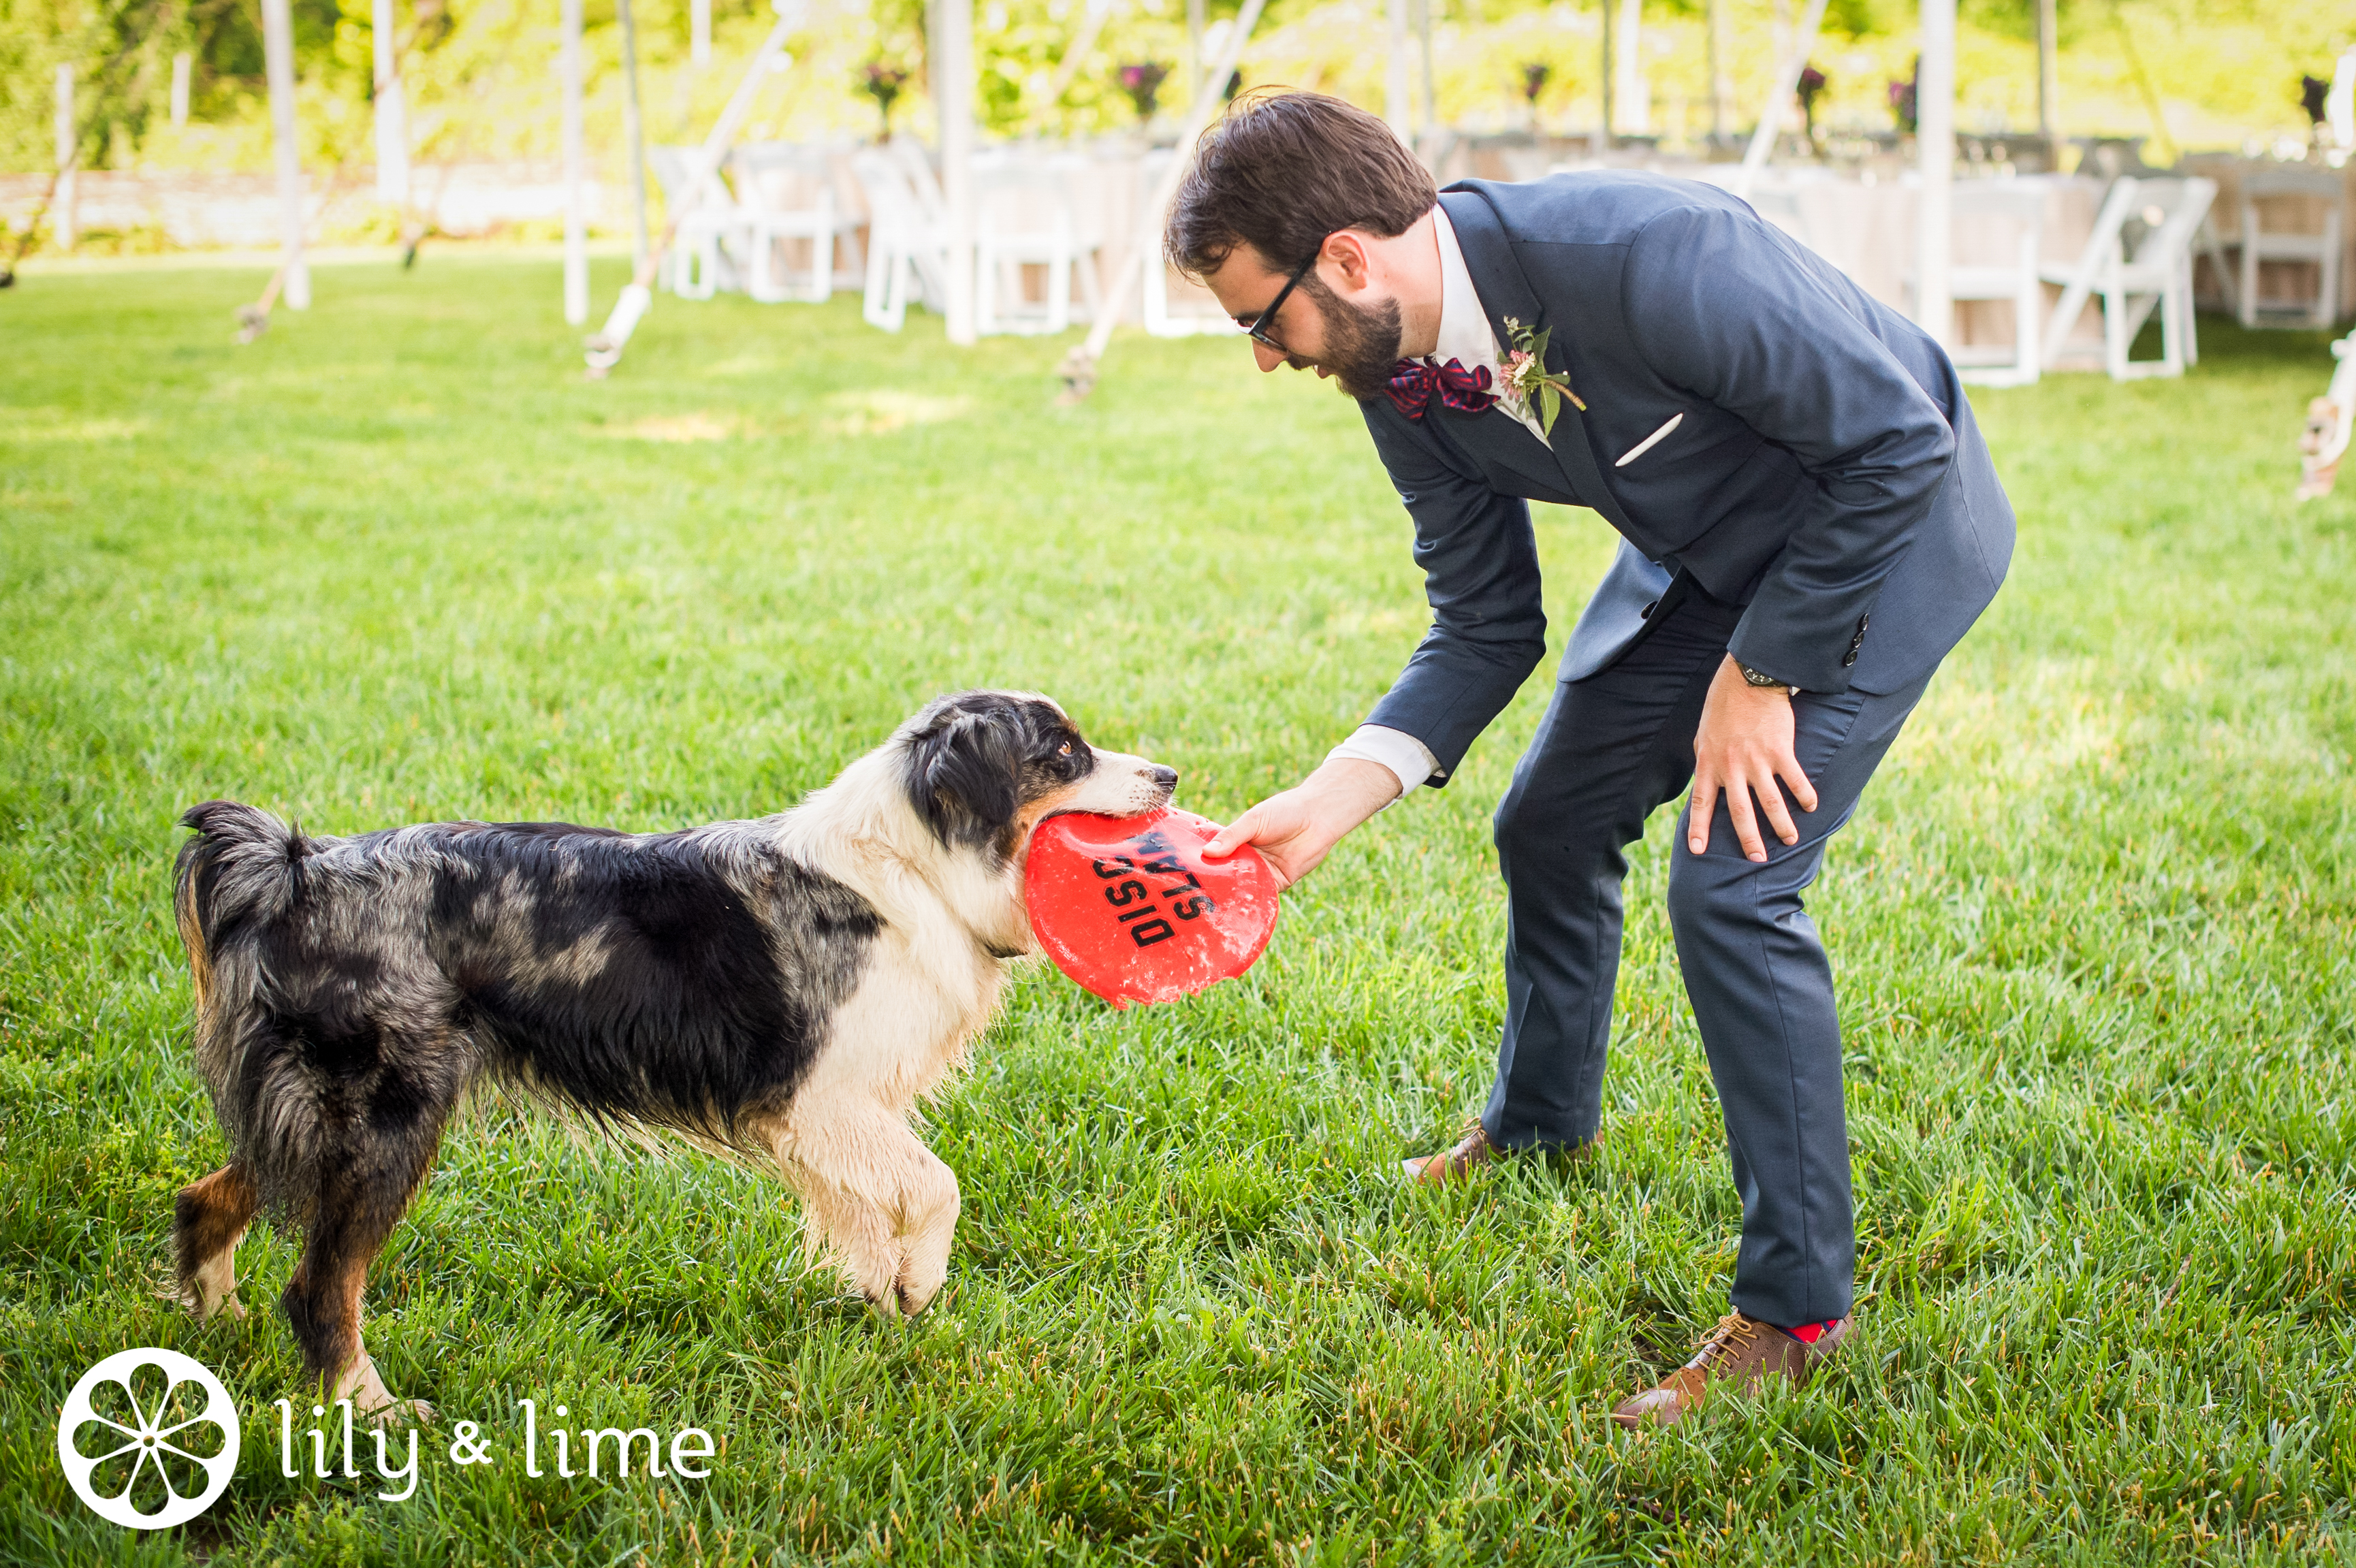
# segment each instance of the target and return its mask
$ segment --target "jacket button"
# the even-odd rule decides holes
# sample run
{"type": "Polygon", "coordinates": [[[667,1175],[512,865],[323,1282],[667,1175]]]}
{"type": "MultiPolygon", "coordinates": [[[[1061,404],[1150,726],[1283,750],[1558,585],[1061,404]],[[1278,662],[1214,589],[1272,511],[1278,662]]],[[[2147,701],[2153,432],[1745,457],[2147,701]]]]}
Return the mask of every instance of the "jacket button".
{"type": "Polygon", "coordinates": [[[1853,667],[1857,661],[1858,655],[1857,647],[1852,645],[1841,661],[1842,667],[1846,668],[1853,667]]]}
{"type": "Polygon", "coordinates": [[[1640,611],[1640,619],[1648,619],[1657,607],[1658,601],[1653,601],[1644,605],[1640,611]]]}

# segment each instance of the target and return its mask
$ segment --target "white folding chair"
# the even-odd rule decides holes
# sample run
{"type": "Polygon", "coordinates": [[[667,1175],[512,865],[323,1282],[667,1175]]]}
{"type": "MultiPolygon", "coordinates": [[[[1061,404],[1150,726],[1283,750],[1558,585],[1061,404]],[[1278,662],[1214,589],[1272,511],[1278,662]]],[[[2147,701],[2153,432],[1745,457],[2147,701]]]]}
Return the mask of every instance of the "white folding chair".
{"type": "Polygon", "coordinates": [[[1076,291],[1081,302],[1080,318],[1091,320],[1099,304],[1098,255],[1102,247],[1101,202],[1090,199],[1090,171],[1085,159],[1015,154],[975,164],[976,219],[977,329],[980,334],[1065,332],[1073,323],[1076,291]],[[1028,304],[1023,284],[1024,268],[1034,265],[1046,268],[1044,297],[1035,309],[1028,304]]]}
{"type": "Polygon", "coordinates": [[[2197,332],[2192,315],[2191,242],[2216,194],[2215,181],[2198,177],[2121,178],[2113,183],[2079,260],[2071,265],[2040,265],[2040,281],[2062,285],[2063,293],[2044,333],[2043,366],[2054,368],[2087,302],[2099,294],[2104,310],[2104,367],[2115,379],[2179,375],[2198,358],[2197,332]],[[2156,307],[2160,313],[2163,355],[2156,361],[2131,361],[2127,355],[2136,336],[2156,307]]]}
{"type": "Polygon", "coordinates": [[[937,217],[928,219],[901,162],[885,152],[868,148],[854,155],[853,169],[871,213],[862,315],[872,325],[894,333],[902,329],[912,290],[922,303],[937,312],[946,311],[948,264],[946,227],[937,217]]]}
{"type": "Polygon", "coordinates": [[[2262,316],[2276,315],[2277,324],[2329,327],[2338,317],[2340,272],[2346,187],[2340,172],[2304,168],[2249,169],[2241,178],[2238,317],[2244,327],[2262,325],[2262,316]],[[2314,296],[2276,304],[2262,302],[2258,292],[2259,268],[2266,261],[2308,263],[2319,271],[2314,296]],[[2321,233],[2268,230],[2262,226],[2261,202],[2293,197],[2319,198],[2326,203],[2321,233]]]}
{"type": "Polygon", "coordinates": [[[758,303],[779,303],[798,298],[809,303],[824,303],[830,295],[836,275],[835,256],[839,238],[857,245],[851,224],[837,211],[830,158],[825,148],[775,143],[745,144],[734,153],[746,221],[745,293],[758,303]],[[806,243],[809,258],[806,278],[797,286],[787,257],[789,247],[806,243]]]}
{"type": "Polygon", "coordinates": [[[2004,262],[1951,262],[1950,291],[1953,301],[2008,301],[2014,307],[2015,335],[2012,346],[1958,346],[1950,356],[1964,381],[1987,386],[2033,385],[2040,378],[2039,323],[2045,311],[2040,263],[2046,197],[2044,189],[2003,180],[1957,181],[1952,188],[1954,227],[1959,235],[1970,224],[2008,225],[2014,229],[2012,257],[2004,262]]]}
{"type": "Polygon", "coordinates": [[[717,171],[700,169],[701,148],[659,145],[648,147],[648,161],[662,187],[667,205],[679,218],[672,246],[664,260],[662,282],[681,299],[709,300],[720,290],[740,287],[737,260],[748,247],[748,219],[717,171]]]}
{"type": "Polygon", "coordinates": [[[893,136],[886,150],[904,173],[923,219],[946,229],[947,204],[938,175],[924,144],[905,132],[893,136]]]}

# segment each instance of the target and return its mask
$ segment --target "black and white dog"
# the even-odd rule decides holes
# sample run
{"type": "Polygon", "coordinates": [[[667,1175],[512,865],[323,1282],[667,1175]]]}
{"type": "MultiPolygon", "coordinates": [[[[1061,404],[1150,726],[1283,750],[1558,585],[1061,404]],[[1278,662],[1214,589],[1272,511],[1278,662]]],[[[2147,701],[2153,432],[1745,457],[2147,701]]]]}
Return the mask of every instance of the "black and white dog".
{"type": "Polygon", "coordinates": [[[781,1174],[802,1199],[812,1249],[827,1248],[867,1299],[885,1314],[919,1312],[943,1285],[960,1199],[956,1177],[910,1131],[913,1104],[953,1071],[996,1009],[1007,961],[1033,951],[1022,877],[1032,829],[1057,812],[1138,815],[1169,801],[1177,774],[1141,758],[1093,750],[1056,704],[1035,695],[980,691],[941,698],[795,810],[759,819],[648,836],[557,824],[439,823],[341,838],[307,837],[260,810],[221,800],[193,807],[177,869],[176,911],[195,980],[197,1062],[234,1151],[230,1164],[178,1193],[175,1232],[179,1289],[199,1317],[243,1313],[235,1297],[234,1247],[263,1207],[303,1228],[302,1255],[282,1299],[314,1376],[380,1420],[431,1409],[394,1402],[363,1348],[359,1317],[366,1271],[420,1188],[454,1107],[478,1079],[495,1082],[626,1136],[662,1132],[781,1174]]]}

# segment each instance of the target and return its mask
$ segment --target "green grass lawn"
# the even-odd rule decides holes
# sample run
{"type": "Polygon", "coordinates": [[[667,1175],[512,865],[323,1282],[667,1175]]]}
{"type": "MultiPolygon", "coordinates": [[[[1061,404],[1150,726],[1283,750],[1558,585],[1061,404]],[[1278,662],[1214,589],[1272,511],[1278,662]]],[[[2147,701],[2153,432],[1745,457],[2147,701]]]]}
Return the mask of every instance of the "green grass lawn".
{"type": "MultiPolygon", "coordinates": [[[[1121,341],[1090,404],[1053,406],[1055,341],[948,348],[930,317],[894,338],[862,328],[855,308],[662,304],[611,382],[584,383],[551,266],[451,257],[320,271],[316,308],[237,348],[229,313],[262,279],[229,270],[30,277],[0,302],[0,1560],[327,1563],[919,1563],[2316,1562],[2356,1538],[2356,493],[2294,507],[2296,422],[2329,372],[2319,336],[2204,329],[2209,357],[2178,383],[2071,377],[1977,400],[2022,523],[2010,585],[1933,686],[1811,900],[1841,979],[1861,1243],[1858,1343],[1818,1382],[1637,1441],[1613,1435],[1605,1411],[1677,1360],[1724,1308],[1740,1215],[1664,912],[1667,815],[1637,851],[1601,1157],[1568,1171],[1528,1163],[1457,1192],[1407,1191],[1390,1173],[1478,1105],[1494,1061],[1502,915],[1487,818],[1547,696],[1550,667],[1480,742],[1457,782],[1383,815],[1295,892],[1258,969],[1187,1004],[1118,1014],[1033,965],[926,1134],[966,1193],[948,1289],[916,1322],[881,1322],[805,1264],[783,1189],[705,1159],[613,1151],[486,1103],[446,1141],[434,1179],[372,1274],[369,1342],[393,1389],[439,1405],[414,1497],[379,1502],[380,1482],[283,1477],[273,1400],[304,1393],[278,1294],[291,1241],[259,1225],[240,1254],[252,1317],[200,1328],[160,1299],[172,1192],[225,1157],[188,1059],[189,987],[166,897],[179,810],[225,794],[337,834],[426,818],[566,818],[652,830],[784,807],[939,690],[981,682],[1047,689],[1100,741],[1176,765],[1183,805],[1223,819],[1311,767],[1386,688],[1426,620],[1405,522],[1350,405],[1303,377],[1258,378],[1235,343],[1121,341]],[[57,1463],[55,1413],[84,1367],[145,1344],[192,1353],[229,1381],[247,1419],[239,1479],[198,1524],[134,1538],[82,1510],[57,1463]],[[722,1448],[709,1480],[527,1479],[513,1462],[522,1398],[582,1425],[708,1429],[722,1448]],[[448,1462],[455,1420],[501,1445],[487,1468],[448,1462]]],[[[1612,545],[1589,514],[1539,520],[1557,645],[1612,545]]]]}

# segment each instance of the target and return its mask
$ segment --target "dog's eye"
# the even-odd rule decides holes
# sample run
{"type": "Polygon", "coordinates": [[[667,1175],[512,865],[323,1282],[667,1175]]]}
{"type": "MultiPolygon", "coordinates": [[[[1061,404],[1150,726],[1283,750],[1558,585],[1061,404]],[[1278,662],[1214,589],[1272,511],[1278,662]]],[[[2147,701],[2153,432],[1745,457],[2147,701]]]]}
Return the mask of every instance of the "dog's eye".
{"type": "Polygon", "coordinates": [[[1072,754],[1073,747],[1071,741],[1067,741],[1059,745],[1057,755],[1068,756],[1072,754]]]}

